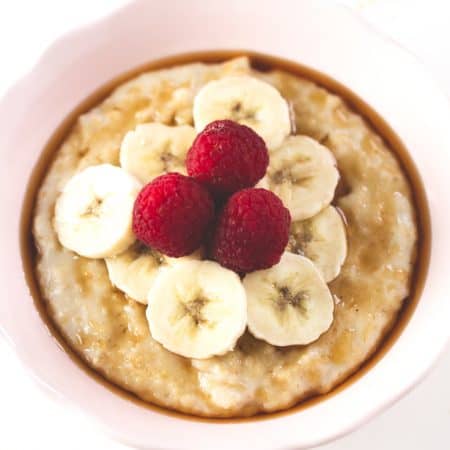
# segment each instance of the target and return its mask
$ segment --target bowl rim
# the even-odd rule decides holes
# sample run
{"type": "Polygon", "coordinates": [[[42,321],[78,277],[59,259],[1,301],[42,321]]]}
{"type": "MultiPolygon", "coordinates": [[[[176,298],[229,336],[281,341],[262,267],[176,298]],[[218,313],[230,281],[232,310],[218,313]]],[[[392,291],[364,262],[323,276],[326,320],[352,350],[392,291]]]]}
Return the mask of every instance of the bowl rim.
{"type": "MultiPolygon", "coordinates": [[[[32,100],[35,100],[39,89],[41,94],[46,91],[45,82],[49,79],[39,81],[39,77],[44,78],[41,73],[47,71],[46,67],[55,63],[61,56],[61,52],[65,53],[71,50],[72,43],[76,49],[76,42],[85,41],[91,35],[100,31],[109,37],[109,27],[123,14],[135,14],[140,11],[144,2],[137,1],[132,3],[91,25],[89,25],[71,33],[62,38],[44,54],[36,65],[26,77],[9,91],[6,95],[0,102],[0,118],[6,118],[4,113],[12,103],[19,100],[24,101],[28,107],[32,100]],[[34,93],[30,98],[26,98],[30,93],[34,93]]],[[[416,367],[416,371],[413,376],[396,386],[395,390],[396,394],[377,402],[374,401],[374,406],[370,408],[361,408],[356,417],[352,417],[352,420],[342,423],[325,433],[308,436],[302,440],[297,436],[291,436],[290,441],[280,441],[279,444],[284,445],[315,445],[330,440],[347,432],[374,415],[380,410],[385,408],[410,389],[419,379],[423,377],[443,349],[450,333],[440,330],[440,334],[436,332],[435,336],[439,338],[439,348],[434,350],[428,357],[425,364],[422,360],[420,367],[416,367]]],[[[346,20],[363,33],[368,33],[371,39],[378,40],[381,47],[387,46],[396,56],[409,65],[416,78],[429,81],[434,86],[434,82],[430,81],[428,74],[416,60],[399,49],[390,42],[363,27],[359,28],[354,24],[355,17],[344,8],[336,5],[332,7],[335,14],[339,16],[341,20],[346,20]]],[[[28,365],[28,368],[35,371],[35,375],[40,372],[37,368],[38,361],[33,358],[27,345],[27,339],[24,339],[23,333],[18,328],[11,325],[12,321],[10,315],[11,311],[7,311],[5,300],[5,295],[2,295],[3,300],[0,300],[0,311],[7,312],[0,320],[0,327],[6,334],[15,347],[18,354],[24,363],[28,365]]],[[[7,148],[8,137],[12,140],[13,133],[18,131],[13,127],[21,124],[21,118],[17,112],[23,112],[23,110],[13,113],[8,120],[1,120],[0,124],[7,124],[8,127],[0,125],[2,130],[1,147],[7,148]]],[[[444,115],[439,122],[439,126],[435,126],[434,129],[445,130],[442,126],[445,117],[450,118],[450,109],[448,103],[443,104],[438,101],[443,94],[435,87],[431,89],[431,96],[435,105],[439,102],[439,111],[444,115]]],[[[138,441],[134,440],[129,431],[125,433],[116,429],[114,434],[122,440],[128,441],[142,446],[149,445],[141,435],[138,441]]],[[[323,11],[322,7],[311,6],[312,2],[300,1],[302,11],[307,11],[311,14],[316,14],[323,11]]],[[[41,382],[50,387],[54,387],[51,377],[43,376],[41,372],[38,376],[41,382]]],[[[12,268],[7,272],[16,283],[21,281],[17,279],[17,274],[21,269],[14,264],[14,274],[12,268]]],[[[86,402],[81,402],[76,398],[66,392],[61,392],[61,388],[55,388],[60,394],[67,397],[71,397],[71,400],[83,405],[86,410],[86,402]]],[[[439,310],[441,317],[438,323],[443,323],[442,318],[448,319],[450,310],[443,308],[439,310]]],[[[430,204],[432,211],[436,209],[435,192],[429,192],[430,204]]],[[[11,229],[11,223],[9,228],[5,225],[1,225],[2,237],[10,235],[11,229]]],[[[436,148],[443,148],[446,143],[450,142],[450,138],[447,132],[444,136],[443,142],[436,148]]],[[[2,189],[1,198],[11,205],[11,200],[7,195],[6,190],[2,189]]],[[[98,409],[95,411],[88,407],[98,418],[105,420],[105,418],[98,409]]],[[[271,0],[263,0],[270,6],[277,2],[271,0]]],[[[6,281],[5,286],[10,287],[14,293],[14,286],[10,283],[6,281]]],[[[440,215],[438,223],[442,225],[446,223],[440,215]]],[[[32,160],[26,168],[27,172],[34,164],[32,160]]],[[[270,420],[279,425],[280,419],[275,418],[270,420]]],[[[447,184],[443,184],[445,190],[450,191],[448,181],[447,184]]],[[[319,70],[325,73],[330,73],[322,68],[318,67],[319,70]]],[[[311,64],[305,63],[315,68],[317,68],[317,64],[311,64]]],[[[444,241],[444,249],[448,244],[448,239],[444,241]]],[[[438,228],[438,236],[442,238],[442,234],[438,228]]],[[[341,80],[337,77],[338,81],[348,85],[346,82],[341,80]]],[[[7,246],[13,252],[14,248],[11,245],[7,246]]],[[[165,446],[164,441],[160,441],[158,445],[163,443],[165,446]]],[[[9,291],[1,290],[4,294],[9,291]]],[[[6,157],[2,149],[2,156],[6,157]]],[[[109,426],[113,425],[109,419],[109,426]]],[[[169,0],[168,3],[173,3],[173,0],[169,0]]],[[[356,94],[361,95],[356,89],[356,94]]],[[[2,266],[6,262],[2,260],[2,266]]],[[[285,416],[281,420],[285,422],[285,416]]],[[[394,125],[391,126],[397,131],[394,125]]],[[[2,184],[2,188],[7,187],[2,184]]],[[[14,221],[18,218],[14,216],[14,221]]],[[[118,423],[114,422],[114,427],[118,423]]],[[[18,223],[12,223],[13,226],[18,223]]],[[[408,337],[404,339],[409,339],[412,337],[408,337]]],[[[291,59],[296,60],[293,56],[291,59]]],[[[295,411],[292,415],[296,415],[295,411]]],[[[279,55],[284,58],[284,55],[279,55]]]]}

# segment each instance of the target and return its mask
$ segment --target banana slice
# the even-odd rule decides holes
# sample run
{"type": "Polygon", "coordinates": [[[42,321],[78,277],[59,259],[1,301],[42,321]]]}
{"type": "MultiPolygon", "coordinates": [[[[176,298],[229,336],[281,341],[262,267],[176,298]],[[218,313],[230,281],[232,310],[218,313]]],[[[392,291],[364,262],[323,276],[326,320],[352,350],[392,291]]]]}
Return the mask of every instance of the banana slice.
{"type": "Polygon", "coordinates": [[[245,291],[237,274],[211,261],[189,261],[161,271],[151,288],[148,299],[147,317],[152,337],[170,351],[186,357],[202,359],[223,354],[234,348],[237,340],[245,331],[247,316],[247,307],[245,291]]]}
{"type": "Polygon", "coordinates": [[[280,263],[267,270],[257,271],[246,275],[243,281],[244,287],[247,294],[248,310],[248,323],[249,331],[256,337],[276,346],[305,345],[314,341],[329,328],[333,320],[334,305],[332,296],[321,275],[311,261],[304,257],[285,252],[282,257],[280,263]]]}
{"type": "Polygon", "coordinates": [[[178,172],[186,175],[185,163],[186,155],[195,138],[196,133],[193,127],[186,125],[176,126],[172,127],[158,123],[139,124],[134,130],[127,133],[122,142],[120,152],[120,163],[123,169],[132,174],[143,183],[148,183],[158,176],[168,172],[178,172]]]}
{"type": "Polygon", "coordinates": [[[289,136],[280,147],[271,153],[270,162],[266,176],[260,181],[259,186],[271,190],[280,197],[284,204],[290,211],[293,221],[307,219],[318,213],[331,202],[339,179],[339,175],[334,157],[328,149],[316,141],[306,136],[289,136]]]}
{"type": "Polygon", "coordinates": [[[164,255],[155,250],[148,247],[137,240],[129,249],[119,255],[110,258],[106,258],[105,261],[111,283],[131,298],[146,305],[148,301],[148,294],[161,268],[174,265],[181,262],[201,259],[201,252],[197,251],[191,255],[179,258],[172,258],[164,255]]]}
{"type": "Polygon", "coordinates": [[[291,227],[287,251],[305,256],[312,261],[319,270],[327,283],[337,277],[346,258],[347,252],[347,246],[345,226],[342,218],[339,212],[333,206],[327,207],[318,214],[307,220],[292,222],[291,227]]]}
{"type": "Polygon", "coordinates": [[[102,164],[89,167],[72,177],[65,186],[56,203],[55,210],[54,224],[59,240],[63,246],[83,256],[91,258],[100,258],[113,256],[122,252],[130,246],[135,240],[132,230],[132,212],[135,200],[141,188],[140,184],[136,179],[120,168],[109,164],[102,164]]]}
{"type": "Polygon", "coordinates": [[[232,76],[209,82],[199,91],[194,100],[193,115],[196,129],[199,133],[212,121],[222,119],[230,119],[250,127],[262,137],[269,148],[278,147],[286,136],[290,134],[291,130],[290,114],[287,102],[273,86],[250,76],[232,76]]]}

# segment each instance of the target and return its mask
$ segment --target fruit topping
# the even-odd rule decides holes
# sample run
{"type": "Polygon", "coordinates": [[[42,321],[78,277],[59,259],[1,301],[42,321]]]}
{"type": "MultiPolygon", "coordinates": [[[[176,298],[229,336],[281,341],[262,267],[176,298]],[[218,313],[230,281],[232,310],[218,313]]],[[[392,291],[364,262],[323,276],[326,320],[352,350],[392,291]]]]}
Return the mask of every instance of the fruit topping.
{"type": "Polygon", "coordinates": [[[188,174],[206,186],[210,191],[219,196],[225,196],[233,193],[241,189],[254,186],[265,174],[269,163],[268,151],[262,138],[255,133],[251,128],[229,120],[219,120],[209,124],[196,138],[188,153],[186,163],[188,174]]]}
{"type": "Polygon", "coordinates": [[[264,189],[249,188],[236,193],[229,199],[219,217],[216,229],[212,239],[211,256],[223,266],[240,273],[245,273],[270,267],[279,262],[281,256],[288,242],[290,224],[291,220],[289,212],[283,205],[280,199],[274,194],[264,189]]]}
{"type": "Polygon", "coordinates": [[[177,173],[170,173],[157,178],[143,188],[136,199],[133,214],[133,230],[137,238],[146,245],[169,256],[178,257],[188,255],[200,247],[205,236],[214,219],[214,205],[212,197],[206,189],[193,179],[177,173]]]}

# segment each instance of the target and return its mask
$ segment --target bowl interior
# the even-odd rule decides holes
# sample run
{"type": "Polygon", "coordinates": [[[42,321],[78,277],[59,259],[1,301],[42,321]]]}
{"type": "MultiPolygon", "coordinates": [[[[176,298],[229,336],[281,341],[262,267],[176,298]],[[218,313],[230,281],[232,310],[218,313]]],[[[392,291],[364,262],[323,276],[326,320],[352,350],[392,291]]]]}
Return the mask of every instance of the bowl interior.
{"type": "Polygon", "coordinates": [[[330,77],[298,63],[246,50],[215,50],[171,56],[142,65],[116,77],[98,89],[73,110],[52,135],[41,153],[30,177],[22,207],[20,233],[22,258],[25,276],[36,307],[41,317],[60,345],[80,368],[109,390],[143,407],[181,419],[221,423],[230,422],[237,423],[245,421],[266,420],[297,412],[327,399],[348,387],[377,363],[389,350],[401,334],[415,310],[422,293],[428,270],[431,240],[429,209],[421,178],[405,146],[389,125],[368,105],[349,89],[330,77]],[[57,150],[76,122],[79,116],[94,107],[112,92],[115,87],[143,72],[197,62],[211,63],[224,61],[245,55],[249,57],[253,67],[262,70],[280,69],[311,80],[340,96],[371,124],[389,145],[402,166],[411,183],[416,208],[419,213],[417,218],[419,231],[419,253],[416,266],[412,293],[406,301],[393,328],[387,334],[380,346],[361,368],[328,394],[315,396],[297,406],[281,412],[264,414],[247,418],[225,419],[207,419],[174,412],[142,401],[134,395],[116,386],[87,366],[76,352],[69,347],[48,316],[40,294],[39,285],[35,275],[36,252],[31,233],[31,227],[37,192],[57,150]]]}

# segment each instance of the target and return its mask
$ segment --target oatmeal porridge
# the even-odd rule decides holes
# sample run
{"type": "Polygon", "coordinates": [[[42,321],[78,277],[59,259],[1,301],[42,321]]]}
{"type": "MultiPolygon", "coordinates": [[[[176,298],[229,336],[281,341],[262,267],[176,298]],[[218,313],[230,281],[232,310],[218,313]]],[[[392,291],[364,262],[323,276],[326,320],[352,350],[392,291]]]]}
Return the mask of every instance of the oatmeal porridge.
{"type": "MultiPolygon", "coordinates": [[[[80,117],[58,150],[39,189],[33,221],[33,233],[38,255],[36,271],[43,299],[50,317],[66,341],[88,365],[113,383],[151,403],[179,411],[209,417],[238,417],[285,409],[313,395],[328,392],[356,371],[376,349],[395,321],[404,301],[409,295],[417,248],[416,215],[409,182],[391,151],[373,129],[340,98],[309,80],[278,70],[261,72],[252,68],[248,59],[244,57],[213,64],[196,63],[144,73],[120,85],[99,105],[80,117]],[[277,194],[290,211],[291,219],[289,238],[281,264],[300,255],[306,266],[297,266],[329,288],[320,292],[326,305],[320,310],[325,323],[319,333],[302,333],[293,344],[279,336],[269,339],[263,325],[243,318],[236,330],[240,337],[223,351],[197,358],[183,356],[167,349],[150,331],[146,315],[147,294],[158,269],[175,266],[174,258],[142,245],[129,235],[122,236],[115,257],[98,257],[96,253],[81,255],[62,245],[61,226],[56,219],[58,198],[74,175],[92,166],[121,166],[133,174],[133,182],[123,179],[130,194],[138,191],[141,185],[166,172],[186,173],[185,165],[186,153],[197,135],[194,129],[195,97],[208,82],[249,76],[274,87],[290,106],[291,136],[287,137],[257,129],[269,146],[270,159],[267,172],[258,185],[277,194]],[[321,197],[313,198],[302,188],[286,191],[286,166],[300,164],[293,148],[300,139],[305,153],[328,151],[319,162],[328,168],[310,182],[317,184],[321,197]],[[145,135],[157,137],[157,161],[148,161],[144,150],[140,149],[145,135]],[[142,282],[139,259],[145,257],[147,278],[142,282]],[[166,136],[169,127],[177,129],[176,135],[166,136]],[[137,157],[130,158],[127,148],[135,149],[137,157]],[[332,226],[331,236],[327,235],[328,226],[332,226]],[[327,258],[331,250],[335,259],[327,258]]],[[[197,270],[207,257],[204,249],[197,249],[184,263],[197,270]]],[[[253,292],[262,285],[249,274],[242,284],[253,292]]],[[[247,120],[236,106],[235,111],[243,122],[247,120]]],[[[243,293],[237,288],[231,295],[237,298],[243,293]]],[[[228,284],[240,283],[237,274],[228,284]]],[[[290,304],[301,300],[291,297],[290,304]]]]}

